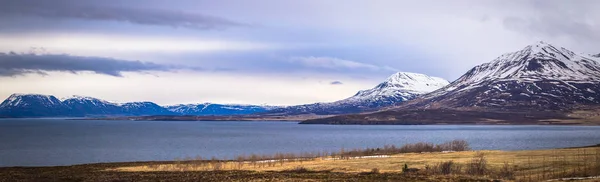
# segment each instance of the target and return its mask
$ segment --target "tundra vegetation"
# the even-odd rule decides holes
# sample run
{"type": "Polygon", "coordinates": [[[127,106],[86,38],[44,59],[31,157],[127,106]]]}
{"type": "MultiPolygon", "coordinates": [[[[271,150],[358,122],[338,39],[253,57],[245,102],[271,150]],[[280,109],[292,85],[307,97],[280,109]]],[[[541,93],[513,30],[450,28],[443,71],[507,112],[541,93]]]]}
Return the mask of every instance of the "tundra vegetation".
{"type": "Polygon", "coordinates": [[[0,179],[11,179],[19,181],[68,181],[74,179],[78,181],[113,181],[117,180],[150,181],[157,179],[166,179],[162,181],[278,181],[284,180],[303,181],[410,181],[487,181],[491,180],[516,181],[536,181],[566,179],[598,180],[600,175],[600,146],[562,149],[518,151],[472,151],[466,141],[457,140],[439,144],[425,143],[417,143],[400,146],[388,145],[377,148],[355,149],[341,149],[335,152],[276,153],[272,155],[262,155],[256,154],[242,155],[226,160],[214,157],[206,158],[198,156],[194,158],[188,157],[174,161],[96,164],[47,168],[0,168],[0,179]],[[95,170],[71,174],[78,169],[93,169],[95,170]],[[51,170],[65,168],[64,172],[51,170]]]}

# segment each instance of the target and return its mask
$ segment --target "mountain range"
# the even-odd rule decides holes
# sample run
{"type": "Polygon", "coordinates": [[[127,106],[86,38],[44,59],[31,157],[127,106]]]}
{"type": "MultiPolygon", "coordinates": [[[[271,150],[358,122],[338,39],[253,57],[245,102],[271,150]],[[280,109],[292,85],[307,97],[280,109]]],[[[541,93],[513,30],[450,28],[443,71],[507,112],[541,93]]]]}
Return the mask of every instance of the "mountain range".
{"type": "Polygon", "coordinates": [[[423,74],[403,72],[399,72],[392,75],[383,82],[371,89],[363,90],[348,98],[334,102],[324,103],[318,103],[277,108],[270,111],[266,114],[291,115],[306,114],[329,115],[355,113],[367,111],[397,104],[415,98],[420,95],[436,90],[449,84],[449,82],[441,78],[428,76],[423,74]]]}
{"type": "Polygon", "coordinates": [[[598,57],[584,54],[577,54],[565,48],[552,45],[545,42],[537,42],[518,51],[504,54],[490,62],[479,65],[471,69],[452,83],[442,88],[399,105],[382,109],[377,112],[357,115],[347,115],[306,121],[302,123],[339,124],[427,124],[440,121],[455,123],[495,123],[518,122],[522,124],[545,122],[549,123],[579,119],[584,115],[594,118],[599,118],[597,109],[600,104],[600,66],[598,57]]]}
{"type": "Polygon", "coordinates": [[[114,103],[92,97],[74,96],[61,100],[51,95],[29,94],[13,94],[0,104],[0,117],[93,117],[116,116],[137,116],[160,115],[194,115],[205,116],[210,115],[214,116],[223,115],[234,115],[247,114],[259,112],[265,112],[276,107],[268,106],[246,105],[235,105],[213,104],[209,103],[168,106],[161,106],[151,102],[144,102],[114,103]]]}
{"type": "Polygon", "coordinates": [[[254,115],[258,114],[266,116],[284,116],[309,114],[310,115],[327,115],[357,113],[394,105],[414,98],[442,87],[448,84],[447,80],[416,73],[398,72],[373,88],[360,91],[353,96],[339,101],[327,103],[319,103],[284,107],[249,105],[219,104],[206,103],[200,104],[184,104],[168,106],[160,106],[152,102],[134,102],[118,104],[91,97],[75,96],[61,100],[49,95],[29,94],[13,94],[0,105],[0,116],[5,117],[75,117],[128,116],[153,116],[158,115],[179,116],[183,115],[196,116],[254,115]]]}
{"type": "MultiPolygon", "coordinates": [[[[348,98],[333,102],[281,107],[249,105],[195,104],[160,106],[151,102],[135,102],[119,104],[89,97],[76,96],[60,100],[53,96],[30,94],[13,94],[0,105],[0,117],[51,117],[114,116],[164,116],[157,119],[166,120],[219,120],[219,116],[228,116],[223,120],[263,120],[267,119],[278,120],[286,117],[303,118],[307,116],[317,116],[300,123],[307,124],[580,124],[588,122],[600,122],[600,54],[595,55],[578,53],[544,42],[536,42],[517,51],[504,54],[489,62],[474,67],[451,83],[443,79],[416,73],[400,72],[392,75],[383,82],[371,89],[363,90],[348,98]]],[[[138,119],[152,119],[152,117],[138,117],[138,119]]]]}

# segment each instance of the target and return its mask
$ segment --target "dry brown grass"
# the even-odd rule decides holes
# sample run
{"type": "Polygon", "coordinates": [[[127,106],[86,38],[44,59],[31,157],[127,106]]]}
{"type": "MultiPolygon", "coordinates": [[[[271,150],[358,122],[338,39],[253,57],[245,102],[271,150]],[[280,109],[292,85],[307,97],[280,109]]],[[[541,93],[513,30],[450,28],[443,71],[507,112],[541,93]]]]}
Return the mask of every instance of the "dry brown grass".
{"type": "MultiPolygon", "coordinates": [[[[486,166],[490,171],[483,176],[499,178],[500,174],[514,172],[517,181],[535,181],[558,178],[567,177],[600,175],[600,147],[591,147],[589,148],[565,149],[519,151],[469,151],[444,153],[440,152],[430,153],[412,153],[393,155],[381,158],[363,158],[339,159],[329,157],[317,158],[306,161],[286,161],[285,163],[265,164],[254,166],[247,163],[241,166],[238,161],[224,161],[220,163],[220,170],[280,171],[292,170],[300,168],[316,171],[327,171],[351,173],[369,173],[375,168],[382,173],[390,172],[401,173],[405,164],[412,168],[418,168],[423,171],[427,167],[441,164],[445,162],[452,161],[456,164],[465,166],[473,161],[475,155],[482,152],[485,156],[486,166]]],[[[110,170],[123,171],[206,171],[215,170],[212,163],[198,162],[188,162],[154,165],[147,165],[115,168],[110,170]]]]}
{"type": "Polygon", "coordinates": [[[600,108],[589,108],[591,109],[581,110],[577,110],[572,112],[567,115],[571,117],[580,118],[578,119],[562,121],[562,123],[578,123],[584,125],[600,125],[600,108]]]}

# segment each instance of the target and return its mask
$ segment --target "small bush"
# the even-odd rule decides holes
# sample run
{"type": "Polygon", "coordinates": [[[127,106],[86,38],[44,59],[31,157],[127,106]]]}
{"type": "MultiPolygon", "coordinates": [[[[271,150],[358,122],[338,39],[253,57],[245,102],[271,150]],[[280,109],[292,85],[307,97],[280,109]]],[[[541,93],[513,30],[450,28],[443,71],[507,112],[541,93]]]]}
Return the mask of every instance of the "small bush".
{"type": "Polygon", "coordinates": [[[432,174],[450,175],[451,174],[460,174],[461,172],[462,166],[457,163],[456,163],[453,161],[445,161],[447,162],[442,162],[430,167],[431,166],[426,166],[426,169],[427,173],[432,174]]]}
{"type": "Polygon", "coordinates": [[[487,160],[484,153],[480,153],[478,152],[468,164],[467,167],[466,173],[470,175],[474,175],[481,176],[486,175],[488,172],[487,164],[487,160]]]}
{"type": "Polygon", "coordinates": [[[301,166],[296,166],[298,167],[293,168],[295,169],[285,170],[286,172],[299,173],[306,173],[311,172],[310,170],[306,168],[301,166]]]}
{"type": "Polygon", "coordinates": [[[517,167],[513,167],[508,164],[508,162],[504,162],[504,165],[500,169],[497,175],[498,175],[498,178],[510,180],[514,180],[515,178],[515,168],[517,167]]]}
{"type": "Polygon", "coordinates": [[[217,163],[213,163],[212,166],[214,171],[218,171],[222,170],[223,166],[224,165],[220,162],[215,162],[217,163]]]}

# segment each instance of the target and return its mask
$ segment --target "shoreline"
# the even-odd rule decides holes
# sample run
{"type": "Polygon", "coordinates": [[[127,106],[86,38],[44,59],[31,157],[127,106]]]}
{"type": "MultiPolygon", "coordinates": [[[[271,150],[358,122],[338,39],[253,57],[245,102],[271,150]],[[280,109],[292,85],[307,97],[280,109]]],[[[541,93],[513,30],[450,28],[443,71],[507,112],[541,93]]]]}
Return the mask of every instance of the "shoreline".
{"type": "Polygon", "coordinates": [[[542,180],[567,179],[596,179],[596,167],[600,166],[600,144],[596,145],[554,149],[509,151],[491,150],[439,152],[404,153],[373,157],[366,156],[358,157],[336,158],[308,158],[300,160],[272,161],[263,161],[255,163],[250,161],[206,159],[202,160],[166,161],[149,161],[127,162],[80,164],[76,165],[44,167],[0,167],[0,181],[154,181],[158,180],[165,181],[316,181],[427,181],[488,181],[498,179],[509,181],[528,179],[542,180]],[[489,171],[482,175],[469,174],[465,169],[458,168],[449,175],[433,171],[439,164],[453,161],[455,165],[467,167],[469,162],[475,159],[480,155],[484,156],[489,171]],[[507,176],[499,175],[507,163],[512,172],[507,176]],[[403,169],[406,164],[413,172],[407,172],[403,169]]]}
{"type": "MultiPolygon", "coordinates": [[[[170,164],[178,162],[184,162],[187,160],[179,160],[181,161],[173,160],[158,160],[156,161],[133,161],[111,162],[85,163],[74,164],[68,165],[47,165],[25,166],[0,166],[0,170],[4,168],[34,168],[57,167],[71,167],[76,166],[99,165],[119,165],[142,164],[170,164]]],[[[553,150],[575,149],[598,148],[600,149],[600,144],[594,144],[596,145],[591,145],[571,147],[556,148],[544,149],[520,150],[470,150],[466,152],[487,151],[512,152],[538,151],[553,150]]],[[[386,154],[384,155],[374,155],[358,156],[348,157],[352,159],[375,158],[389,158],[391,155],[386,154]]],[[[441,152],[421,152],[421,154],[427,153],[440,154],[444,154],[458,152],[465,152],[463,151],[443,151],[441,152]]],[[[238,161],[235,159],[227,159],[223,160],[219,159],[219,161],[234,162],[238,161]]],[[[341,160],[338,158],[334,158],[330,157],[323,160],[341,160]]],[[[212,160],[206,159],[200,161],[209,162],[212,160]]],[[[272,161],[274,160],[264,160],[262,162],[272,161]]],[[[297,160],[301,158],[296,158],[291,160],[297,160]]],[[[198,160],[192,159],[191,161],[196,161],[198,160]]],[[[277,160],[274,161],[279,162],[277,160]]]]}
{"type": "Polygon", "coordinates": [[[388,122],[365,124],[359,122],[341,123],[334,122],[332,123],[304,123],[309,120],[291,119],[271,119],[255,118],[249,119],[237,118],[233,119],[229,118],[194,119],[196,120],[186,119],[161,119],[125,118],[120,117],[116,118],[0,118],[0,121],[5,120],[25,120],[29,119],[50,120],[82,121],[121,121],[125,122],[130,121],[139,121],[174,122],[280,122],[297,123],[303,125],[346,125],[365,126],[372,125],[395,126],[425,126],[429,125],[434,126],[442,126],[446,125],[450,126],[454,125],[459,126],[600,126],[600,122],[564,122],[558,121],[548,122],[544,121],[540,122],[528,122],[524,123],[514,122],[509,123],[501,122],[491,122],[487,121],[475,122],[462,122],[458,123],[448,122],[413,122],[391,123],[388,122]]]}

